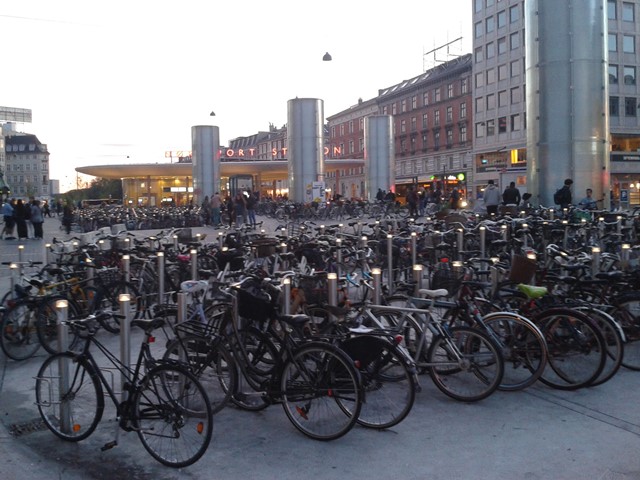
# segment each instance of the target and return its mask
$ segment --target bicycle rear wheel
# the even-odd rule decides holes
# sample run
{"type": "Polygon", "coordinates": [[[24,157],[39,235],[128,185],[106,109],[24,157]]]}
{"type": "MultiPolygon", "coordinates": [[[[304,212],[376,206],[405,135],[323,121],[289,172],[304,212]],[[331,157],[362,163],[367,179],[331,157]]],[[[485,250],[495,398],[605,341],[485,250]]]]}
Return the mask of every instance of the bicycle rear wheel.
{"type": "Polygon", "coordinates": [[[35,390],[37,407],[46,426],[57,436],[64,440],[77,442],[86,438],[95,430],[102,416],[104,409],[104,398],[102,386],[93,368],[90,364],[71,353],[67,352],[53,355],[45,360],[37,374],[35,390]],[[66,370],[66,385],[62,374],[66,370]]]}
{"type": "Polygon", "coordinates": [[[3,352],[10,358],[18,361],[27,359],[33,356],[41,346],[37,334],[37,308],[35,303],[26,300],[22,301],[18,301],[3,314],[0,341],[0,346],[3,352]]]}
{"type": "Polygon", "coordinates": [[[194,375],[185,369],[171,365],[161,365],[154,368],[146,374],[134,395],[133,403],[133,422],[144,448],[157,460],[164,465],[177,468],[189,466],[197,461],[207,450],[212,436],[213,424],[213,414],[205,390],[194,375]]]}
{"type": "Polygon", "coordinates": [[[315,440],[332,440],[343,436],[355,425],[361,410],[363,398],[359,374],[350,358],[343,352],[328,344],[317,342],[310,342],[294,352],[291,358],[284,365],[281,377],[281,390],[283,398],[283,407],[288,418],[299,431],[315,440]]]}
{"type": "Polygon", "coordinates": [[[466,327],[452,327],[446,337],[438,336],[434,338],[427,354],[430,374],[435,384],[443,393],[457,400],[469,402],[478,401],[487,397],[495,391],[501,383],[504,370],[504,364],[501,352],[485,333],[475,329],[466,327]]]}
{"type": "MultiPolygon", "coordinates": [[[[80,312],[74,303],[61,296],[53,296],[43,300],[38,309],[37,326],[37,333],[39,340],[43,347],[48,353],[53,354],[58,353],[60,350],[58,339],[57,318],[58,313],[56,303],[59,300],[67,300],[68,303],[67,312],[68,319],[80,317],[80,312]]],[[[68,329],[69,335],[69,349],[73,350],[79,345],[80,339],[78,330],[72,327],[68,329]]]]}

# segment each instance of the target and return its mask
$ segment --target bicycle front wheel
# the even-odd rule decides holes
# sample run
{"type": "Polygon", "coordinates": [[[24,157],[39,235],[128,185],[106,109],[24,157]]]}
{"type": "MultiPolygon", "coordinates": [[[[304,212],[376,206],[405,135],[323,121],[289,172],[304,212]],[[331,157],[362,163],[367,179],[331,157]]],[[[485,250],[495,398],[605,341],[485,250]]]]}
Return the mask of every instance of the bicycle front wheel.
{"type": "Polygon", "coordinates": [[[8,310],[4,314],[2,320],[2,326],[0,340],[0,346],[5,354],[10,358],[18,361],[27,359],[33,356],[41,346],[37,334],[37,309],[34,303],[27,301],[18,301],[8,310]]]}
{"type": "Polygon", "coordinates": [[[355,368],[352,361],[345,353],[334,347],[318,342],[309,342],[296,351],[284,365],[281,377],[281,390],[283,397],[283,407],[288,418],[299,431],[311,438],[318,440],[332,440],[343,436],[355,425],[361,410],[363,398],[359,373],[355,368]]]}
{"type": "Polygon", "coordinates": [[[469,402],[478,401],[487,397],[497,389],[502,381],[504,369],[503,357],[497,346],[482,332],[472,328],[464,327],[453,327],[448,330],[447,336],[436,336],[433,340],[427,355],[430,375],[438,389],[447,395],[457,400],[469,402]]]}
{"type": "Polygon", "coordinates": [[[54,434],[64,440],[77,442],[86,438],[95,430],[102,416],[104,409],[104,397],[102,387],[93,367],[87,362],[68,352],[64,352],[49,356],[42,365],[36,377],[36,405],[45,424],[54,434]]]}
{"type": "Polygon", "coordinates": [[[171,365],[160,365],[147,373],[134,395],[133,406],[133,421],[139,437],[146,450],[157,460],[164,465],[177,468],[186,467],[196,462],[207,450],[212,436],[213,424],[213,413],[205,391],[195,376],[185,369],[171,365]]]}

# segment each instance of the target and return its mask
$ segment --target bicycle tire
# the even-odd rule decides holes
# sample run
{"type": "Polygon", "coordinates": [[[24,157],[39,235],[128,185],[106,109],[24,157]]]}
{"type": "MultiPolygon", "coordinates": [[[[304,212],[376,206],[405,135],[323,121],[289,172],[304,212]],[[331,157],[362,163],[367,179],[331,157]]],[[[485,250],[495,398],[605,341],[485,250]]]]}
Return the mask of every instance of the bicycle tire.
{"type": "Polygon", "coordinates": [[[508,312],[496,312],[485,315],[482,319],[487,328],[491,330],[489,334],[501,348],[505,366],[503,377],[498,389],[504,391],[518,391],[533,385],[543,373],[548,361],[548,348],[544,336],[538,327],[528,319],[519,315],[508,312]]]}
{"type": "Polygon", "coordinates": [[[41,345],[38,339],[37,330],[37,309],[34,303],[28,300],[17,300],[2,316],[2,324],[0,340],[0,347],[7,357],[17,361],[25,360],[33,356],[40,349],[41,345]]]}
{"type": "Polygon", "coordinates": [[[564,390],[573,390],[589,386],[596,380],[603,371],[606,359],[607,351],[604,338],[596,322],[583,313],[567,308],[548,308],[535,315],[532,319],[539,327],[543,333],[549,349],[549,366],[540,378],[540,381],[553,388],[564,390]]]}
{"type": "Polygon", "coordinates": [[[170,341],[163,356],[163,360],[186,362],[191,372],[196,376],[207,392],[212,409],[212,413],[216,414],[228,404],[236,387],[237,379],[237,372],[235,363],[230,354],[221,343],[193,335],[185,335],[170,341]]]}
{"type": "Polygon", "coordinates": [[[84,439],[91,435],[95,430],[102,417],[104,409],[104,399],[103,388],[93,367],[88,361],[69,352],[55,354],[45,359],[37,374],[35,389],[37,407],[42,419],[49,430],[63,440],[76,442],[84,439]],[[61,390],[61,374],[63,368],[68,368],[69,376],[69,382],[68,387],[61,390]],[[67,410],[69,415],[69,421],[64,420],[61,412],[63,408],[67,410]]]}
{"type": "Polygon", "coordinates": [[[626,368],[640,372],[640,295],[631,293],[621,296],[613,301],[614,309],[611,314],[619,321],[624,333],[626,342],[624,347],[625,349],[622,365],[626,368]]]}
{"type": "Polygon", "coordinates": [[[173,365],[164,364],[152,368],[141,381],[134,394],[132,404],[132,413],[135,428],[144,447],[152,457],[164,465],[176,468],[186,467],[196,462],[206,451],[211,441],[213,426],[213,413],[204,388],[193,374],[184,368],[173,365]]]}
{"type": "Polygon", "coordinates": [[[350,431],[357,422],[362,406],[363,398],[360,376],[351,359],[343,352],[337,348],[323,342],[309,342],[296,350],[283,366],[280,379],[280,387],[282,394],[282,405],[289,420],[300,432],[313,439],[326,441],[337,439],[350,431]]]}
{"type": "Polygon", "coordinates": [[[366,400],[363,404],[358,418],[357,423],[367,428],[380,429],[390,428],[398,424],[407,417],[413,407],[416,392],[415,367],[409,365],[404,356],[398,351],[397,347],[386,340],[372,336],[356,336],[340,342],[340,348],[352,358],[358,368],[362,382],[366,400]]]}
{"type": "Polygon", "coordinates": [[[485,333],[473,328],[463,327],[448,328],[448,337],[439,335],[434,338],[427,353],[430,375],[437,388],[450,397],[459,401],[474,402],[486,398],[498,389],[502,380],[504,369],[504,363],[500,349],[485,333]]]}
{"type": "MultiPolygon", "coordinates": [[[[94,311],[120,313],[120,305],[119,298],[120,294],[128,293],[130,296],[130,309],[132,318],[140,318],[143,313],[142,297],[137,288],[133,284],[121,281],[116,281],[101,287],[100,293],[94,303],[94,311]]],[[[120,332],[120,326],[118,318],[114,316],[105,316],[103,320],[101,316],[100,322],[104,329],[112,333],[116,334],[120,332]]]]}

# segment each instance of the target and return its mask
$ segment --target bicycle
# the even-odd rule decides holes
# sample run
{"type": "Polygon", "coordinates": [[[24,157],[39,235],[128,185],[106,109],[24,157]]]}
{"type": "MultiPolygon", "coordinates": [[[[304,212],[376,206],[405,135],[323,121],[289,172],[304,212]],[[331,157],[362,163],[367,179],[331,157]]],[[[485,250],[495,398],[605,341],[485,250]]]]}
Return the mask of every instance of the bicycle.
{"type": "Polygon", "coordinates": [[[87,339],[81,352],[70,351],[54,354],[45,360],[36,377],[36,403],[42,419],[51,432],[63,440],[75,442],[85,439],[93,433],[101,419],[105,405],[105,391],[116,407],[118,424],[115,440],[104,445],[102,451],[117,446],[120,429],[137,433],[145,449],[162,464],[177,468],[188,466],[194,463],[205,453],[211,440],[213,425],[213,413],[204,388],[188,369],[174,362],[160,361],[152,358],[149,345],[154,339],[152,332],[166,323],[160,319],[134,319],[130,325],[142,328],[145,333],[135,366],[124,365],[106,346],[96,339],[96,318],[107,314],[66,321],[73,326],[85,329],[87,339]],[[121,400],[97,363],[90,349],[91,344],[95,346],[126,379],[122,387],[121,400]]]}

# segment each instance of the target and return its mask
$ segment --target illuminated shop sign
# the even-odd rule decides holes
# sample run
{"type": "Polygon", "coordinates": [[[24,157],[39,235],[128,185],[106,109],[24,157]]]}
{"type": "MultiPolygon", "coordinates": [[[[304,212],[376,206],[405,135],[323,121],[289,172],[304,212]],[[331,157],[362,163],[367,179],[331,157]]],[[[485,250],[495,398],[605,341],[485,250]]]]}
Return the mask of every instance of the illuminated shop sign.
{"type": "MultiPolygon", "coordinates": [[[[225,157],[230,158],[251,158],[256,156],[256,148],[242,149],[229,149],[224,150],[221,154],[223,153],[225,157]]],[[[271,157],[286,157],[288,150],[287,146],[280,149],[272,148],[271,153],[271,157]]],[[[324,147],[324,156],[329,155],[330,151],[334,156],[338,156],[342,154],[342,149],[337,146],[331,149],[328,147],[324,147]]]]}

